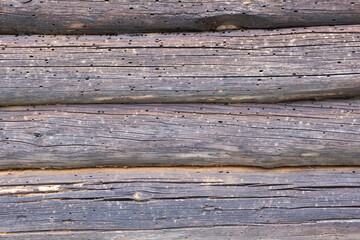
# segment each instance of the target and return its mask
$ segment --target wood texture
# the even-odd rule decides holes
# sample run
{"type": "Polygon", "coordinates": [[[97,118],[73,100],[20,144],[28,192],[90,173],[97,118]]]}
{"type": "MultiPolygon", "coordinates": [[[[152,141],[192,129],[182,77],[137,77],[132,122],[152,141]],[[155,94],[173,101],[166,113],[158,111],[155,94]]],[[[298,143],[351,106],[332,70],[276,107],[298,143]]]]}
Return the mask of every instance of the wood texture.
{"type": "Polygon", "coordinates": [[[0,239],[6,239],[13,240],[24,239],[41,240],[45,239],[49,240],[60,239],[65,240],[69,239],[80,240],[86,239],[89,240],[118,240],[138,239],[145,240],[161,240],[165,239],[174,240],[184,239],[201,240],[205,238],[211,240],[219,240],[224,239],[229,240],[233,239],[235,240],[239,239],[256,240],[260,239],[267,240],[271,239],[284,240],[304,240],[313,239],[336,240],[358,240],[360,224],[355,220],[344,221],[338,220],[332,222],[325,222],[293,224],[269,224],[249,226],[232,226],[188,228],[173,229],[153,230],[139,230],[103,231],[99,230],[95,231],[65,231],[51,232],[47,231],[43,232],[12,233],[0,234],[0,239]]]}
{"type": "Polygon", "coordinates": [[[89,169],[65,171],[4,171],[0,173],[0,239],[23,239],[31,235],[31,239],[60,239],[99,239],[160,239],[183,239],[187,237],[191,239],[342,239],[355,239],[360,235],[359,178],[360,168],[306,168],[264,170],[253,168],[145,168],[123,169],[89,169]]]}
{"type": "Polygon", "coordinates": [[[66,168],[116,166],[162,166],[197,165],[201,166],[222,165],[242,165],[268,167],[322,165],[360,165],[360,100],[335,100],[319,102],[299,102],[276,104],[255,104],[233,105],[199,104],[107,105],[42,106],[34,107],[16,107],[0,108],[0,169],[17,168],[66,168]]]}
{"type": "Polygon", "coordinates": [[[330,0],[311,0],[293,1],[256,0],[246,1],[230,0],[226,1],[220,0],[209,1],[197,0],[186,1],[176,0],[156,0],[152,1],[138,0],[109,0],[101,1],[93,0],[85,1],[81,0],[65,1],[43,0],[3,0],[0,4],[0,33],[4,34],[110,34],[144,32],[193,31],[201,31],[221,29],[248,28],[267,28],[347,24],[360,24],[360,6],[359,1],[353,0],[334,1],[330,0]]]}
{"type": "Polygon", "coordinates": [[[107,103],[153,103],[176,102],[272,102],[303,99],[346,97],[360,96],[360,53],[359,49],[360,26],[344,26],[342,27],[321,27],[306,29],[287,29],[272,31],[257,30],[194,34],[172,34],[168,35],[154,34],[135,36],[19,36],[0,36],[0,106],[38,104],[107,103]]]}

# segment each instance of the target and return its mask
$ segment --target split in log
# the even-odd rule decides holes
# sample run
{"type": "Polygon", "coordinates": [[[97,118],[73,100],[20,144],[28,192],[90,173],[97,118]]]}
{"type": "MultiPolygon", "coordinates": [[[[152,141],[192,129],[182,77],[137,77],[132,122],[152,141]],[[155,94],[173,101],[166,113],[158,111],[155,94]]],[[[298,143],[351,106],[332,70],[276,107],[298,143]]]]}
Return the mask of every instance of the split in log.
{"type": "Polygon", "coordinates": [[[360,96],[360,53],[359,49],[360,35],[360,26],[341,26],[337,27],[320,27],[305,29],[285,29],[270,31],[259,30],[190,34],[154,34],[135,36],[0,36],[0,106],[13,105],[48,104],[101,103],[149,103],[182,102],[275,102],[293,100],[351,97],[360,96]]]}
{"type": "Polygon", "coordinates": [[[241,165],[267,167],[320,165],[360,165],[360,100],[334,100],[319,102],[299,102],[276,104],[254,104],[232,105],[200,104],[181,104],[113,105],[109,104],[60,106],[15,107],[0,108],[0,169],[29,168],[69,168],[115,166],[177,166],[190,165],[194,166],[241,165]]]}
{"type": "Polygon", "coordinates": [[[268,28],[291,27],[348,24],[360,24],[360,1],[352,0],[333,1],[329,0],[311,0],[293,1],[255,0],[247,1],[229,0],[225,1],[221,0],[206,1],[200,0],[185,1],[175,0],[156,0],[152,1],[126,0],[107,0],[103,1],[91,0],[85,1],[81,0],[65,1],[39,0],[3,0],[0,4],[0,34],[110,34],[148,32],[195,31],[222,30],[244,28],[268,28]]]}
{"type": "Polygon", "coordinates": [[[359,175],[360,168],[286,168],[271,170],[230,167],[226,168],[144,168],[122,169],[96,169],[41,171],[0,171],[0,239],[72,239],[113,239],[117,238],[144,239],[218,239],[225,236],[229,239],[355,239],[360,235],[359,207],[360,189],[359,175]]]}

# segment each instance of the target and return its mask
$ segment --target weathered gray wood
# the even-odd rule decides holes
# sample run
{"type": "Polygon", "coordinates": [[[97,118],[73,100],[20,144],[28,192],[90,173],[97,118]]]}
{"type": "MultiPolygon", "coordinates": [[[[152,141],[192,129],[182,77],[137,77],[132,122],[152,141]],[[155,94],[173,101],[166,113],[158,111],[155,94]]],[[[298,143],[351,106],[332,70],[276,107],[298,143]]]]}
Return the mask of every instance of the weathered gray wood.
{"type": "Polygon", "coordinates": [[[0,108],[0,169],[17,168],[66,168],[116,166],[126,166],[235,165],[270,167],[320,165],[360,165],[360,100],[334,100],[318,102],[299,102],[276,104],[251,104],[237,105],[191,104],[115,105],[111,104],[60,106],[14,107],[0,108]]]}
{"type": "Polygon", "coordinates": [[[312,223],[290,224],[269,224],[249,226],[232,226],[188,228],[155,230],[142,230],[100,231],[73,231],[22,233],[9,233],[0,235],[0,239],[16,240],[21,239],[41,240],[45,239],[49,240],[58,239],[69,240],[67,239],[81,240],[85,239],[90,240],[112,240],[117,239],[121,240],[126,239],[163,240],[177,240],[182,239],[201,240],[205,239],[214,240],[224,239],[228,240],[232,239],[236,240],[241,239],[252,240],[256,240],[260,239],[265,240],[275,239],[280,240],[306,240],[313,239],[336,240],[359,240],[359,232],[360,224],[355,220],[345,221],[341,221],[312,223]]]}
{"type": "Polygon", "coordinates": [[[154,34],[138,36],[21,36],[0,36],[0,106],[7,105],[93,103],[208,102],[271,102],[304,99],[347,97],[360,96],[360,26],[344,26],[342,27],[320,27],[308,29],[286,29],[274,31],[255,30],[220,33],[185,34],[172,34],[168,35],[154,34]]]}
{"type": "Polygon", "coordinates": [[[178,0],[156,0],[152,1],[138,0],[109,0],[103,1],[91,0],[85,1],[81,0],[67,1],[37,0],[3,0],[0,4],[0,33],[5,34],[102,34],[145,32],[182,31],[200,31],[242,27],[249,28],[265,28],[345,24],[360,24],[360,5],[358,0],[345,0],[341,1],[325,0],[309,0],[295,1],[256,0],[246,1],[230,0],[226,1],[220,0],[207,1],[199,0],[184,1],[178,0]]]}
{"type": "Polygon", "coordinates": [[[236,236],[247,236],[251,239],[263,239],[293,237],[293,239],[304,239],[308,237],[331,239],[338,237],[342,239],[353,239],[360,231],[359,213],[360,183],[359,179],[360,168],[290,168],[269,170],[230,167],[226,168],[144,168],[122,169],[96,169],[45,171],[4,171],[0,173],[0,230],[2,238],[31,235],[44,231],[40,236],[48,234],[54,238],[75,235],[75,239],[91,235],[93,239],[100,234],[93,231],[122,231],[115,233],[103,233],[107,238],[118,237],[133,239],[144,238],[149,234],[149,239],[156,239],[160,236],[181,239],[194,233],[196,239],[208,236],[212,239],[222,234],[233,239],[240,239],[236,236]],[[70,231],[84,231],[77,234],[70,231]],[[48,231],[60,231],[52,234],[48,231]],[[15,233],[24,233],[21,235],[12,235],[15,233]]]}

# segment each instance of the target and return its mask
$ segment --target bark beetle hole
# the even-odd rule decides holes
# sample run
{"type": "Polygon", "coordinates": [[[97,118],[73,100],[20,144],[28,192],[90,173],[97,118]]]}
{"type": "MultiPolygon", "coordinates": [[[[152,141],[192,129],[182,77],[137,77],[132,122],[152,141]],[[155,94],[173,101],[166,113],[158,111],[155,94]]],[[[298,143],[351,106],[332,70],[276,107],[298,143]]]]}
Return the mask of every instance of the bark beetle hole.
{"type": "Polygon", "coordinates": [[[37,138],[41,137],[42,135],[39,133],[34,133],[33,135],[37,138]]]}

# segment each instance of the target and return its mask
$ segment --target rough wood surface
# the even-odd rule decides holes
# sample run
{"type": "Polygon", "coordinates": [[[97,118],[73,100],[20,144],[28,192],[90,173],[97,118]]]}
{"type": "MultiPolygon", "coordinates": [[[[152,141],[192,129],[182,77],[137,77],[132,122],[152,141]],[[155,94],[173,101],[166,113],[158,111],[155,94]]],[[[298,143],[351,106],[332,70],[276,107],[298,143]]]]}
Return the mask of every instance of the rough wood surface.
{"type": "Polygon", "coordinates": [[[17,168],[65,168],[115,166],[167,166],[190,165],[242,165],[268,167],[322,165],[360,165],[360,100],[334,100],[319,102],[299,102],[276,104],[254,104],[232,105],[200,104],[176,104],[114,105],[110,104],[58,106],[18,107],[0,108],[0,169],[17,168]]]}
{"type": "Polygon", "coordinates": [[[332,222],[325,222],[293,224],[268,224],[248,226],[236,226],[206,227],[154,230],[138,230],[104,231],[99,230],[95,231],[80,231],[38,232],[14,233],[0,234],[0,239],[17,240],[21,239],[42,240],[44,239],[49,240],[59,239],[66,240],[70,239],[79,240],[87,239],[88,240],[129,240],[133,239],[150,240],[177,240],[181,239],[202,240],[205,238],[211,240],[233,240],[243,239],[250,240],[268,240],[272,239],[281,240],[307,240],[312,239],[335,240],[358,240],[360,232],[360,223],[356,220],[336,220],[332,222]]]}
{"type": "Polygon", "coordinates": [[[360,3],[356,0],[335,1],[331,0],[304,0],[300,1],[282,0],[255,0],[247,1],[229,0],[225,1],[221,0],[206,1],[200,0],[183,1],[179,0],[155,0],[151,1],[139,0],[107,0],[103,1],[93,0],[78,0],[66,1],[44,0],[3,0],[0,4],[0,33],[6,34],[107,34],[145,32],[186,31],[201,31],[221,29],[248,28],[266,28],[347,24],[360,24],[360,3]]]}
{"type": "Polygon", "coordinates": [[[359,207],[360,189],[360,168],[287,168],[271,170],[264,170],[253,168],[233,168],[144,168],[122,169],[96,169],[45,171],[2,171],[0,175],[0,239],[20,239],[30,235],[32,239],[38,239],[45,236],[49,239],[74,239],[85,239],[95,239],[101,235],[106,239],[183,239],[187,237],[191,239],[266,239],[354,239],[360,235],[359,207]]]}
{"type": "Polygon", "coordinates": [[[306,29],[285,29],[273,31],[258,30],[192,34],[172,34],[168,35],[154,34],[135,36],[21,36],[0,36],[0,106],[8,105],[94,103],[207,102],[271,102],[302,99],[345,97],[360,96],[360,26],[341,26],[337,27],[321,27],[306,29]]]}

